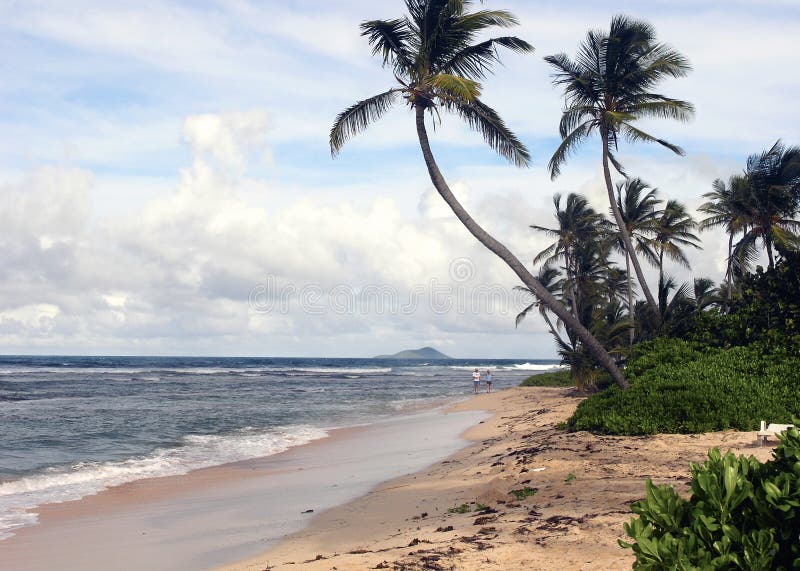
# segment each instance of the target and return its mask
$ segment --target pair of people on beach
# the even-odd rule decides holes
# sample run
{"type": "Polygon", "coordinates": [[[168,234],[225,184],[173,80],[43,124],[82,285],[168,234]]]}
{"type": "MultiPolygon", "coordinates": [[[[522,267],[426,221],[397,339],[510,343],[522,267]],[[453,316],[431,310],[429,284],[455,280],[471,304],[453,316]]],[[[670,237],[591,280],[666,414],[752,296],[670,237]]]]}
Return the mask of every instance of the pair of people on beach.
{"type": "MultiPolygon", "coordinates": [[[[479,392],[481,384],[481,374],[477,368],[473,371],[473,379],[474,391],[476,394],[479,392]]],[[[492,381],[492,373],[488,368],[485,372],[486,393],[491,393],[492,381]]]]}

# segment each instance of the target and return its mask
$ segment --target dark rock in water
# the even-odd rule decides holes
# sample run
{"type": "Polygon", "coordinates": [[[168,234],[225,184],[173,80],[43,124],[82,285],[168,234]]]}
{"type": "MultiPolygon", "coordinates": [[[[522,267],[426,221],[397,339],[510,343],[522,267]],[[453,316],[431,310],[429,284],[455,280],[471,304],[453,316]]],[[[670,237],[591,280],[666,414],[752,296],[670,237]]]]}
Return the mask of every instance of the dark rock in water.
{"type": "Polygon", "coordinates": [[[390,355],[381,355],[374,357],[377,359],[407,359],[430,360],[441,360],[452,359],[448,356],[431,347],[424,347],[416,350],[406,350],[390,355]]]}

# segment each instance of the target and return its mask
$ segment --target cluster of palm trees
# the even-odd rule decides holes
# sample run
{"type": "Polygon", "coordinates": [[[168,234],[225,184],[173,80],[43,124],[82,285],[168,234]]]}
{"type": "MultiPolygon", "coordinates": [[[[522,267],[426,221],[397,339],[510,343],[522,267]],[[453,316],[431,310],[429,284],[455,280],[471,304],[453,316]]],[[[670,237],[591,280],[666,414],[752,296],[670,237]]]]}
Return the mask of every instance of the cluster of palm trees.
{"type": "Polygon", "coordinates": [[[797,250],[800,246],[800,240],[797,233],[800,227],[797,217],[800,212],[800,147],[785,147],[779,140],[769,149],[749,157],[744,173],[731,176],[727,182],[720,179],[714,181],[713,190],[703,195],[708,200],[698,208],[707,216],[700,223],[701,229],[721,227],[728,236],[727,266],[724,285],[726,302],[728,307],[738,289],[737,285],[743,275],[750,270],[759,253],[758,246],[759,241],[767,254],[769,268],[774,268],[776,250],[797,250]]]}
{"type": "MultiPolygon", "coordinates": [[[[657,191],[638,178],[631,178],[616,184],[614,202],[636,253],[658,269],[657,313],[653,313],[647,302],[636,300],[631,259],[618,227],[602,214],[595,211],[584,196],[572,193],[568,195],[562,208],[562,195],[554,196],[556,226],[551,228],[534,225],[533,229],[554,238],[554,242],[534,257],[534,264],[541,264],[538,278],[606,348],[620,362],[634,343],[649,338],[666,329],[680,327],[698,306],[708,307],[708,280],[696,280],[694,293],[687,284],[677,287],[673,279],[665,274],[665,258],[688,267],[686,247],[699,248],[699,238],[694,232],[698,226],[684,205],[674,200],[661,201],[657,191]],[[625,269],[618,267],[614,259],[615,252],[625,258],[625,269]]],[[[517,325],[535,308],[539,309],[556,341],[562,358],[569,364],[577,384],[585,389],[594,384],[597,368],[592,358],[568,328],[561,334],[564,324],[558,319],[554,325],[547,308],[536,299],[517,316],[517,325]]]]}
{"type": "MultiPolygon", "coordinates": [[[[420,147],[432,184],[467,230],[513,270],[537,302],[563,324],[571,344],[595,366],[603,367],[621,388],[629,386],[615,357],[592,330],[592,322],[580,319],[581,304],[590,303],[579,283],[582,276],[592,274],[613,247],[602,240],[587,240],[586,252],[569,247],[561,291],[553,291],[546,274],[535,275],[506,246],[487,233],[454,196],[435,160],[427,134],[426,113],[433,121],[441,120],[441,112],[453,112],[484,137],[489,146],[516,166],[526,167],[531,159],[528,150],[497,113],[481,99],[482,83],[499,59],[500,47],[522,54],[533,52],[531,44],[512,35],[485,39],[488,29],[513,27],[519,23],[512,13],[502,10],[476,9],[471,0],[405,0],[407,14],[400,18],[362,22],[362,33],[397,81],[394,87],[352,105],[337,116],[330,133],[330,149],[335,157],[344,144],[402,100],[413,110],[420,147]]],[[[554,83],[564,89],[565,106],[560,123],[561,142],[549,163],[551,175],[556,178],[572,152],[594,134],[599,135],[604,176],[616,231],[607,222],[602,225],[623,249],[627,264],[632,266],[653,320],[662,321],[659,303],[646,285],[638,255],[650,256],[638,247],[637,233],[627,225],[615,193],[611,168],[628,178],[616,152],[621,141],[657,143],[680,155],[681,148],[637,127],[639,119],[665,118],[687,122],[695,111],[690,103],[662,95],[655,90],[663,79],[683,77],[691,70],[687,59],[657,39],[653,28],[648,23],[622,16],[613,17],[609,30],[589,31],[574,60],[562,53],[544,58],[555,69],[554,83]]],[[[647,248],[663,262],[664,256],[675,258],[676,237],[664,237],[647,248]]],[[[632,305],[631,271],[616,276],[629,286],[624,290],[628,308],[632,305]]],[[[571,207],[587,209],[576,197],[571,207]]],[[[558,247],[546,256],[565,255],[558,247]]],[[[669,212],[679,219],[684,212],[669,212]]]]}

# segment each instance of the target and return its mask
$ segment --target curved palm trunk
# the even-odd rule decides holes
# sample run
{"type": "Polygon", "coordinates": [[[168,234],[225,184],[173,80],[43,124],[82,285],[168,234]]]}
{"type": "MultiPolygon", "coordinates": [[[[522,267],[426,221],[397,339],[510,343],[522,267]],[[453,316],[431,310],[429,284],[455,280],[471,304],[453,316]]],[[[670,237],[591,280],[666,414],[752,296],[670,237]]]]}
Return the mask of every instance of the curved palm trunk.
{"type": "Polygon", "coordinates": [[[574,268],[574,263],[571,257],[567,253],[566,260],[566,268],[568,288],[568,292],[571,304],[572,314],[577,318],[577,313],[578,309],[576,293],[576,272],[574,268]]]}
{"type": "Polygon", "coordinates": [[[638,282],[648,302],[656,314],[658,306],[647,284],[642,271],[641,266],[634,250],[631,238],[628,232],[614,196],[613,185],[609,166],[608,145],[608,133],[603,129],[601,129],[601,135],[603,151],[602,159],[605,180],[609,199],[611,207],[613,213],[626,249],[629,254],[635,270],[638,282]]]}
{"type": "Polygon", "coordinates": [[[771,240],[766,237],[764,241],[765,243],[768,256],[769,265],[769,269],[774,269],[774,260],[771,240]]]}
{"type": "Polygon", "coordinates": [[[664,290],[663,258],[664,254],[664,250],[663,245],[659,252],[659,296],[658,315],[663,318],[666,308],[667,303],[666,299],[667,295],[666,293],[662,293],[664,290]]]}
{"type": "Polygon", "coordinates": [[[726,313],[730,312],[732,303],[732,281],[733,277],[732,268],[733,235],[732,231],[729,235],[728,246],[728,254],[726,275],[727,281],[727,294],[726,313]]]}
{"type": "Polygon", "coordinates": [[[525,267],[505,246],[485,231],[469,214],[458,201],[450,189],[437,165],[430,146],[424,122],[424,108],[416,107],[416,128],[423,156],[433,185],[461,222],[473,236],[508,265],[521,280],[539,299],[547,307],[560,318],[567,328],[575,332],[590,353],[612,377],[621,388],[628,388],[629,384],[613,359],[599,342],[525,267]]]}
{"type": "Polygon", "coordinates": [[[629,317],[630,324],[629,335],[630,346],[633,346],[635,339],[635,318],[633,302],[631,269],[630,264],[630,257],[626,249],[625,253],[626,257],[627,293],[629,317]]]}

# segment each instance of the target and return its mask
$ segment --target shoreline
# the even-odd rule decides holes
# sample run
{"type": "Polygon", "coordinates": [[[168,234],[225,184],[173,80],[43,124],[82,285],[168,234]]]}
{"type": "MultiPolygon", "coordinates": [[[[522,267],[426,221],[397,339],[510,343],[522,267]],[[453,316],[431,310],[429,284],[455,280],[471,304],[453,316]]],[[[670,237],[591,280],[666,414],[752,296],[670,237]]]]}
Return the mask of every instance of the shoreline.
{"type": "Polygon", "coordinates": [[[436,408],[408,413],[364,425],[328,430],[329,435],[274,455],[196,470],[182,475],[137,480],[76,500],[43,505],[36,509],[40,520],[36,525],[15,529],[15,535],[0,542],[0,570],[79,569],[83,571],[98,571],[110,568],[135,570],[206,569],[262,552],[267,543],[302,528],[312,516],[306,510],[315,514],[363,495],[381,482],[426,467],[467,444],[459,435],[487,415],[478,412],[446,413],[442,402],[436,408]]]}
{"type": "Polygon", "coordinates": [[[254,557],[218,567],[215,571],[370,569],[418,570],[597,569],[629,568],[634,560],[631,551],[620,549],[616,540],[624,535],[622,524],[631,519],[630,503],[645,496],[645,479],[674,485],[680,493],[688,493],[689,463],[706,460],[708,449],[715,446],[767,460],[773,448],[755,446],[755,432],[725,432],[691,435],[661,435],[645,437],[596,436],[586,432],[568,433],[554,427],[568,417],[583,397],[572,396],[572,389],[518,387],[487,395],[478,395],[452,406],[451,410],[488,410],[493,415],[464,432],[473,443],[422,471],[386,481],[363,496],[314,516],[309,525],[254,557]],[[518,489],[519,497],[508,493],[518,489]]]}

